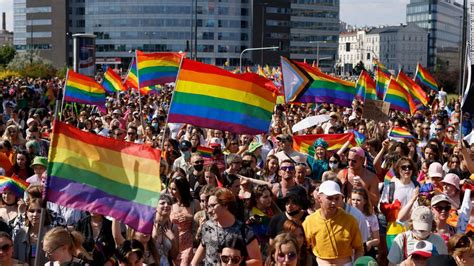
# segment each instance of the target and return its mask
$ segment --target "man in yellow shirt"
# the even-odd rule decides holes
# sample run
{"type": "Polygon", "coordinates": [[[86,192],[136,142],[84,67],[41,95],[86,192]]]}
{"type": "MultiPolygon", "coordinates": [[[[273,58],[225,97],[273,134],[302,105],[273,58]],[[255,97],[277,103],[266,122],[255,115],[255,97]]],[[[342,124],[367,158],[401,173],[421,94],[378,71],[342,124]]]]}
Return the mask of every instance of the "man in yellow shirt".
{"type": "Polygon", "coordinates": [[[320,202],[321,208],[311,215],[306,218],[303,224],[306,240],[312,248],[313,253],[317,258],[318,265],[351,265],[358,257],[363,255],[364,249],[361,236],[356,219],[342,209],[337,207],[337,205],[342,196],[339,185],[333,181],[325,181],[320,186],[317,200],[320,202]]]}

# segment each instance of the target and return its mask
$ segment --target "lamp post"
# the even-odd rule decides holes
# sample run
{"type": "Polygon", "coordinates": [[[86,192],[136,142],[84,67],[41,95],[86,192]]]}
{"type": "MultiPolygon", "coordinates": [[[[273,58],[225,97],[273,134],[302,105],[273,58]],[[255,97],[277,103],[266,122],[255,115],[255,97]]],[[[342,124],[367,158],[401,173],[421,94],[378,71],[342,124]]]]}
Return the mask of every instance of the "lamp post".
{"type": "Polygon", "coordinates": [[[156,33],[154,32],[145,32],[145,35],[148,36],[149,41],[148,45],[149,43],[148,51],[149,51],[153,50],[151,48],[151,42],[152,36],[156,33]]]}
{"type": "Polygon", "coordinates": [[[311,41],[308,43],[312,44],[316,43],[317,53],[317,66],[319,69],[319,47],[320,43],[327,43],[327,41],[311,41]]]}
{"type": "Polygon", "coordinates": [[[265,50],[276,50],[280,48],[277,46],[273,46],[271,47],[266,47],[250,48],[244,49],[240,54],[240,65],[239,69],[242,74],[242,57],[244,53],[248,51],[265,50]]]}

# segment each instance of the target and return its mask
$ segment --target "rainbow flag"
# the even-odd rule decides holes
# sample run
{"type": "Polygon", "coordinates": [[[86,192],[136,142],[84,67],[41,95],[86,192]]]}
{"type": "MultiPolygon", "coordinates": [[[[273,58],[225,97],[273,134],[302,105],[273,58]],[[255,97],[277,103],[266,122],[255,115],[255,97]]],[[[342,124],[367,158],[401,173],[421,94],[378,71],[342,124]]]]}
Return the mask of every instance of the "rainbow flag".
{"type": "Polygon", "coordinates": [[[136,53],[138,79],[140,88],[155,85],[162,85],[168,83],[175,82],[178,72],[181,61],[185,55],[184,53],[170,52],[159,52],[147,53],[137,50],[136,53]]]}
{"type": "Polygon", "coordinates": [[[353,130],[355,140],[358,146],[361,146],[366,140],[366,136],[363,134],[355,130],[353,130]]]}
{"type": "Polygon", "coordinates": [[[161,86],[159,85],[151,85],[153,86],[149,86],[140,88],[140,92],[142,95],[155,94],[159,94],[161,91],[161,86]]]}
{"type": "Polygon", "coordinates": [[[458,143],[457,141],[450,138],[446,136],[444,139],[444,144],[450,146],[448,147],[453,147],[457,145],[458,143]]]}
{"type": "Polygon", "coordinates": [[[395,172],[393,168],[394,167],[391,167],[384,177],[384,184],[386,185],[392,181],[392,178],[396,176],[395,172]]]}
{"type": "Polygon", "coordinates": [[[364,101],[367,99],[377,100],[378,99],[376,93],[376,85],[375,83],[370,76],[365,70],[362,70],[362,71],[356,84],[356,96],[359,100],[364,101]]]}
{"type": "Polygon", "coordinates": [[[309,155],[314,157],[315,150],[313,144],[317,139],[321,138],[325,140],[328,144],[327,150],[337,150],[341,148],[348,140],[352,144],[349,146],[356,146],[357,144],[354,137],[354,132],[338,134],[325,134],[303,135],[293,135],[293,148],[298,151],[309,155]]]}
{"type": "Polygon", "coordinates": [[[391,79],[388,86],[387,91],[385,95],[384,101],[390,103],[390,108],[396,110],[410,114],[412,114],[416,109],[416,107],[411,95],[411,94],[394,79],[391,79]]]}
{"type": "Polygon", "coordinates": [[[177,81],[176,87],[170,107],[168,119],[169,122],[188,123],[196,126],[223,130],[235,133],[256,135],[268,131],[273,112],[278,91],[272,81],[253,73],[234,74],[215,66],[202,63],[184,58],[177,81]]]}
{"type": "Polygon", "coordinates": [[[384,72],[379,68],[377,68],[375,72],[376,84],[376,92],[378,99],[383,100],[385,96],[387,89],[388,84],[390,81],[391,77],[392,76],[384,72]]]}
{"type": "Polygon", "coordinates": [[[415,75],[415,80],[424,85],[437,92],[438,92],[438,85],[436,81],[427,70],[423,68],[421,64],[418,64],[417,67],[415,75]]]}
{"type": "Polygon", "coordinates": [[[0,193],[4,192],[5,190],[9,190],[15,194],[17,198],[23,198],[24,191],[28,188],[29,184],[29,183],[17,177],[13,176],[12,177],[0,176],[0,193]]]}
{"type": "Polygon", "coordinates": [[[64,100],[67,101],[80,103],[85,104],[90,104],[100,106],[105,106],[105,89],[93,79],[84,75],[75,72],[69,69],[67,73],[67,77],[64,90],[64,100]]]}
{"type": "Polygon", "coordinates": [[[158,169],[159,169],[161,151],[150,146],[121,141],[86,132],[65,123],[55,122],[53,129],[53,134],[48,161],[49,163],[47,172],[48,176],[45,186],[46,200],[68,207],[101,214],[112,217],[123,222],[138,231],[148,234],[152,232],[156,208],[159,198],[161,186],[158,169]]]}
{"type": "Polygon", "coordinates": [[[295,62],[297,66],[308,74],[312,80],[308,88],[303,91],[294,102],[307,103],[330,103],[342,106],[350,107],[351,106],[356,94],[355,83],[335,78],[335,77],[325,74],[318,69],[314,68],[307,64],[300,62],[295,62]]]}
{"type": "Polygon", "coordinates": [[[136,60],[137,59],[133,58],[130,64],[126,79],[125,78],[125,83],[129,88],[138,89],[138,84],[137,69],[136,60]]]}
{"type": "Polygon", "coordinates": [[[105,89],[108,93],[112,93],[116,92],[123,91],[126,89],[123,87],[121,77],[110,68],[107,68],[106,72],[104,73],[104,77],[102,82],[101,84],[105,89]]]}
{"type": "Polygon", "coordinates": [[[409,131],[404,128],[400,127],[393,127],[389,134],[389,137],[396,138],[400,138],[413,139],[415,138],[409,131]]]}
{"type": "Polygon", "coordinates": [[[267,77],[267,76],[263,69],[260,65],[258,65],[256,74],[257,74],[263,77],[267,77]]]}
{"type": "Polygon", "coordinates": [[[375,58],[373,58],[374,69],[375,68],[379,69],[383,72],[389,76],[391,76],[391,74],[387,67],[377,59],[375,58]]]}
{"type": "Polygon", "coordinates": [[[423,89],[411,79],[402,71],[400,71],[397,76],[397,82],[403,87],[410,92],[410,93],[415,101],[417,101],[423,105],[426,106],[428,105],[428,97],[423,89]]]}
{"type": "Polygon", "coordinates": [[[213,154],[213,149],[208,147],[200,146],[198,146],[196,152],[200,153],[202,157],[207,159],[211,159],[213,154]]]}

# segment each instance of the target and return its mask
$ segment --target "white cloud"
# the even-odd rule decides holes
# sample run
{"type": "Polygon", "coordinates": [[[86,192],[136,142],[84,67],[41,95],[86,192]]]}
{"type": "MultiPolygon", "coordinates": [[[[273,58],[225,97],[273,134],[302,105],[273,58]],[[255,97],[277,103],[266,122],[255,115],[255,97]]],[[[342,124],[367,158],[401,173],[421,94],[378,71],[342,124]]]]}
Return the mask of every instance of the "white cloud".
{"type": "Polygon", "coordinates": [[[7,30],[12,31],[13,29],[13,0],[0,0],[0,20],[1,18],[1,13],[6,12],[6,16],[7,20],[6,25],[7,30]]]}
{"type": "Polygon", "coordinates": [[[406,6],[410,0],[340,0],[340,19],[345,22],[351,25],[363,26],[368,25],[368,26],[387,25],[397,25],[401,23],[406,23],[406,6]]]}

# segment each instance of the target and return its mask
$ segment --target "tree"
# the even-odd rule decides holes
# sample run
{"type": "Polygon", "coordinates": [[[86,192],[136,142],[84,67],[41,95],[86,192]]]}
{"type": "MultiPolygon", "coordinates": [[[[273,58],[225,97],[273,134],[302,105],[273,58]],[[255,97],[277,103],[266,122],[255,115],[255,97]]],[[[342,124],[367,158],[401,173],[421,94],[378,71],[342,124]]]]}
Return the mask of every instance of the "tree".
{"type": "Polygon", "coordinates": [[[55,76],[57,71],[53,66],[51,62],[41,57],[33,51],[30,52],[18,53],[8,65],[7,69],[19,72],[22,76],[26,77],[41,78],[50,78],[55,76]]]}
{"type": "Polygon", "coordinates": [[[0,66],[4,66],[8,64],[14,57],[16,55],[16,51],[13,46],[9,45],[4,45],[0,47],[0,66]]]}

